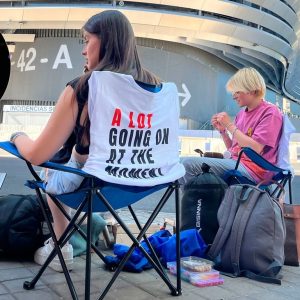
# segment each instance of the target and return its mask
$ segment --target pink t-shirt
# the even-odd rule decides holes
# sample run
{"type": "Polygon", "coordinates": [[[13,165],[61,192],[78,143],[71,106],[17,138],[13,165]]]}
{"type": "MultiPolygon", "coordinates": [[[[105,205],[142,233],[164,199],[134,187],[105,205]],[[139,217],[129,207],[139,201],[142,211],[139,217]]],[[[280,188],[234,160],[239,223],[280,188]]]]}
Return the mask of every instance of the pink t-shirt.
{"type": "MultiPolygon", "coordinates": [[[[261,104],[253,110],[249,111],[246,109],[239,112],[235,119],[235,124],[241,132],[251,137],[256,141],[264,146],[262,153],[259,153],[272,164],[277,164],[277,156],[279,139],[280,139],[283,120],[282,114],[276,105],[263,100],[261,104]]],[[[272,177],[271,173],[259,167],[251,161],[244,155],[243,155],[241,159],[242,164],[245,166],[251,176],[258,182],[264,179],[268,179],[272,177]]],[[[241,148],[238,144],[234,138],[230,151],[233,159],[237,159],[239,152],[241,148]]]]}

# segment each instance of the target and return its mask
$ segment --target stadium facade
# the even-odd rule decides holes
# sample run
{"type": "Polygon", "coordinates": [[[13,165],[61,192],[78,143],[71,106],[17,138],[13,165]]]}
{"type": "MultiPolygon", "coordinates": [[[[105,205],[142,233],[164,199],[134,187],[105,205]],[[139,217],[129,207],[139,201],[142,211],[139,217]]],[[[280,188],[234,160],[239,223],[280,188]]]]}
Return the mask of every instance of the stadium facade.
{"type": "Polygon", "coordinates": [[[226,81],[236,70],[245,66],[255,67],[265,78],[268,89],[266,99],[276,104],[289,116],[300,132],[300,63],[299,28],[300,0],[255,0],[251,1],[191,0],[95,1],[42,1],[0,1],[0,30],[10,48],[12,70],[8,88],[0,103],[1,123],[3,119],[3,111],[8,114],[19,112],[25,113],[48,112],[55,103],[61,90],[68,81],[81,74],[84,60],[81,54],[82,42],[80,29],[85,21],[93,14],[108,9],[119,9],[128,17],[138,38],[138,48],[145,66],[166,81],[173,81],[177,84],[181,105],[181,126],[187,129],[209,129],[211,115],[220,111],[227,111],[234,116],[239,109],[225,89],[226,81]]]}

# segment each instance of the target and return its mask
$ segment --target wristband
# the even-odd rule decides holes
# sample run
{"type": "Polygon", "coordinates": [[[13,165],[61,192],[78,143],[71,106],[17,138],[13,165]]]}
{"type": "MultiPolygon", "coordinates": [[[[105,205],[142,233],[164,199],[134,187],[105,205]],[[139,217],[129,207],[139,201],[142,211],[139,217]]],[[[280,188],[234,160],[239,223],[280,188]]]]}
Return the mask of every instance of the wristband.
{"type": "Polygon", "coordinates": [[[232,133],[232,138],[233,138],[235,134],[238,129],[236,126],[232,133]]]}
{"type": "Polygon", "coordinates": [[[219,133],[222,135],[226,133],[227,132],[225,128],[224,130],[219,130],[219,133]]]}
{"type": "Polygon", "coordinates": [[[14,134],[13,132],[10,138],[10,142],[13,143],[14,143],[15,139],[19,136],[26,136],[28,135],[24,132],[15,132],[14,134]]]}

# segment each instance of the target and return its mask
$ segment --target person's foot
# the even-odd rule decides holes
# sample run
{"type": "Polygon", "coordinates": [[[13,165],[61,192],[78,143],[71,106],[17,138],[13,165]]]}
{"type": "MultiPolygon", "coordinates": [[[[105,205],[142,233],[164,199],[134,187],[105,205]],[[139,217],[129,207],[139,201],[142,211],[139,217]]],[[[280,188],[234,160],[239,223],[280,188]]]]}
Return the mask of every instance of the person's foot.
{"type": "MultiPolygon", "coordinates": [[[[34,255],[34,260],[37,264],[42,265],[43,265],[48,257],[52,251],[54,247],[54,245],[52,240],[51,238],[46,241],[45,240],[44,246],[36,250],[35,254],[34,255]]],[[[68,270],[72,270],[73,260],[73,248],[71,244],[67,243],[61,250],[68,270]]],[[[61,264],[57,255],[56,255],[49,265],[51,268],[58,272],[63,272],[63,270],[61,264]]]]}

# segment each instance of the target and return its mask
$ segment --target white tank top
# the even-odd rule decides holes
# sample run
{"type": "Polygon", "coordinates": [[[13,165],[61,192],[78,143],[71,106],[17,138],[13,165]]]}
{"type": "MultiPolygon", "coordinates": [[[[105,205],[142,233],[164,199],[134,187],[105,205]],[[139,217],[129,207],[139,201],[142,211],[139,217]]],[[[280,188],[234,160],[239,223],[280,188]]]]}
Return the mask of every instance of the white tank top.
{"type": "Polygon", "coordinates": [[[179,128],[179,105],[177,89],[175,83],[163,83],[162,89],[155,93],[144,89],[137,84],[132,76],[106,71],[96,71],[91,74],[89,81],[88,111],[90,120],[90,142],[89,155],[83,170],[105,181],[113,183],[135,186],[151,186],[173,181],[183,176],[185,172],[184,167],[179,162],[179,142],[178,138],[179,128]]]}

